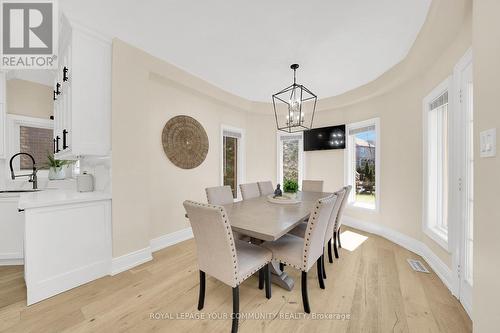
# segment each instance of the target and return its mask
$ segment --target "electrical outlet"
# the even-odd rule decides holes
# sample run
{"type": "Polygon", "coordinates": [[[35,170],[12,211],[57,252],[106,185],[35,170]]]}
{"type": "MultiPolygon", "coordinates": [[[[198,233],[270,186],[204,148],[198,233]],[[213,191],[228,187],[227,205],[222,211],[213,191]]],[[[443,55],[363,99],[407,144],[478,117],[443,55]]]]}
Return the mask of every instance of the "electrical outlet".
{"type": "Polygon", "coordinates": [[[496,155],[496,128],[491,129],[480,132],[480,157],[486,158],[487,157],[495,157],[496,155]]]}

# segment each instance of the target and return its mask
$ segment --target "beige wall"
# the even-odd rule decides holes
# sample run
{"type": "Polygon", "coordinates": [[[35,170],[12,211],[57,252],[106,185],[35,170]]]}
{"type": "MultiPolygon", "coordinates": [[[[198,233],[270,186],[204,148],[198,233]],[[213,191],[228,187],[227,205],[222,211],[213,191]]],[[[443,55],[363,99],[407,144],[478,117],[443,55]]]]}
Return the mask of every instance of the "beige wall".
{"type": "Polygon", "coordinates": [[[52,88],[44,85],[28,81],[16,79],[7,80],[7,113],[12,114],[48,119],[53,113],[52,88]]]}
{"type": "MultiPolygon", "coordinates": [[[[474,83],[475,158],[474,197],[475,201],[474,214],[474,274],[473,313],[474,331],[479,333],[498,332],[500,325],[500,311],[498,305],[498,301],[500,294],[500,266],[499,262],[500,246],[500,211],[498,207],[500,200],[500,179],[497,175],[500,171],[500,163],[499,152],[497,147],[497,158],[479,158],[479,132],[491,128],[500,129],[500,110],[499,106],[500,86],[500,0],[474,0],[473,21],[474,83]]],[[[499,141],[497,132],[497,146],[499,141]]]]}
{"type": "Polygon", "coordinates": [[[113,255],[115,257],[149,246],[149,240],[188,227],[181,202],[187,199],[206,202],[204,187],[220,185],[220,132],[222,124],[244,129],[246,140],[246,181],[255,181],[274,177],[276,167],[274,119],[269,115],[248,112],[253,106],[250,102],[227,93],[166,63],[116,39],[113,44],[113,114],[112,136],[113,164],[113,255]],[[164,154],[161,142],[162,128],[170,118],[180,114],[192,116],[202,124],[209,137],[209,151],[205,161],[196,169],[184,170],[173,165],[164,154]]]}

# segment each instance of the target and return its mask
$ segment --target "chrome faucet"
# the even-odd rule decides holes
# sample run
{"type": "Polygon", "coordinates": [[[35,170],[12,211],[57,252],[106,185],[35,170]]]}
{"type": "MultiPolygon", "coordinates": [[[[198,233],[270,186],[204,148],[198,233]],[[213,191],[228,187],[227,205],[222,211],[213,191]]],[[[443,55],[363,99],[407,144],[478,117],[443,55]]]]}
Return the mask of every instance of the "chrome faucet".
{"type": "Polygon", "coordinates": [[[35,160],[33,156],[27,153],[20,152],[12,156],[9,163],[10,167],[11,175],[12,180],[15,180],[15,178],[22,177],[30,177],[28,181],[33,183],[33,189],[36,190],[37,188],[37,171],[35,163],[35,160]],[[12,163],[14,158],[20,155],[25,155],[31,158],[33,166],[32,172],[31,174],[27,174],[15,175],[13,168],[13,164],[12,163]]]}

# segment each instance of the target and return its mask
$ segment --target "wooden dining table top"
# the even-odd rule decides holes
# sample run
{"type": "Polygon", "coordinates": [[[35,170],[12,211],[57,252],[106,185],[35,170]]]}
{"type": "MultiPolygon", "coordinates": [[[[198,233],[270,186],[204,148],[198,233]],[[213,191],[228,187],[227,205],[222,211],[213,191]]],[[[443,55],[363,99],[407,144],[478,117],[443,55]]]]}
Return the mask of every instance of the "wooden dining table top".
{"type": "Polygon", "coordinates": [[[244,200],[230,204],[224,205],[226,211],[233,231],[259,239],[267,241],[271,241],[276,240],[291,230],[309,216],[313,209],[315,203],[318,199],[326,197],[332,194],[327,192],[297,192],[297,198],[300,202],[293,204],[288,204],[272,203],[268,201],[267,196],[263,196],[251,199],[244,200]]]}

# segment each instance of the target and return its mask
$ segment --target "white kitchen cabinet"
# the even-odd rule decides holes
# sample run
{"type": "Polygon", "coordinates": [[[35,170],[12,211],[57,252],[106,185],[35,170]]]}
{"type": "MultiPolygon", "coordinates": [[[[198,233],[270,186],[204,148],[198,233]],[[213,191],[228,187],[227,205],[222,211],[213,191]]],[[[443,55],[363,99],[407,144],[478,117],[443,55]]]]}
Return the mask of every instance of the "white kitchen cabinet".
{"type": "Polygon", "coordinates": [[[79,156],[106,156],[110,154],[111,146],[111,40],[87,28],[71,22],[64,17],[62,18],[59,45],[59,65],[54,90],[59,83],[59,94],[54,96],[56,99],[54,103],[54,138],[56,157],[69,159],[79,156]],[[64,79],[66,69],[67,79],[64,79]]]}
{"type": "Polygon", "coordinates": [[[0,159],[6,157],[6,106],[5,108],[6,102],[6,80],[5,73],[0,71],[0,159]]]}
{"type": "Polygon", "coordinates": [[[18,196],[11,197],[0,197],[0,266],[5,265],[23,265],[23,250],[24,228],[24,217],[22,212],[19,212],[17,207],[19,198],[18,196]]]}
{"type": "Polygon", "coordinates": [[[27,290],[27,304],[29,305],[109,274],[110,270],[112,252],[111,239],[111,199],[90,201],[95,194],[61,193],[46,191],[46,193],[33,194],[31,200],[19,203],[19,207],[25,209],[25,229],[24,248],[25,278],[27,290]],[[77,202],[79,196],[84,196],[87,201],[77,202]],[[66,201],[58,203],[62,198],[66,201]]]}

